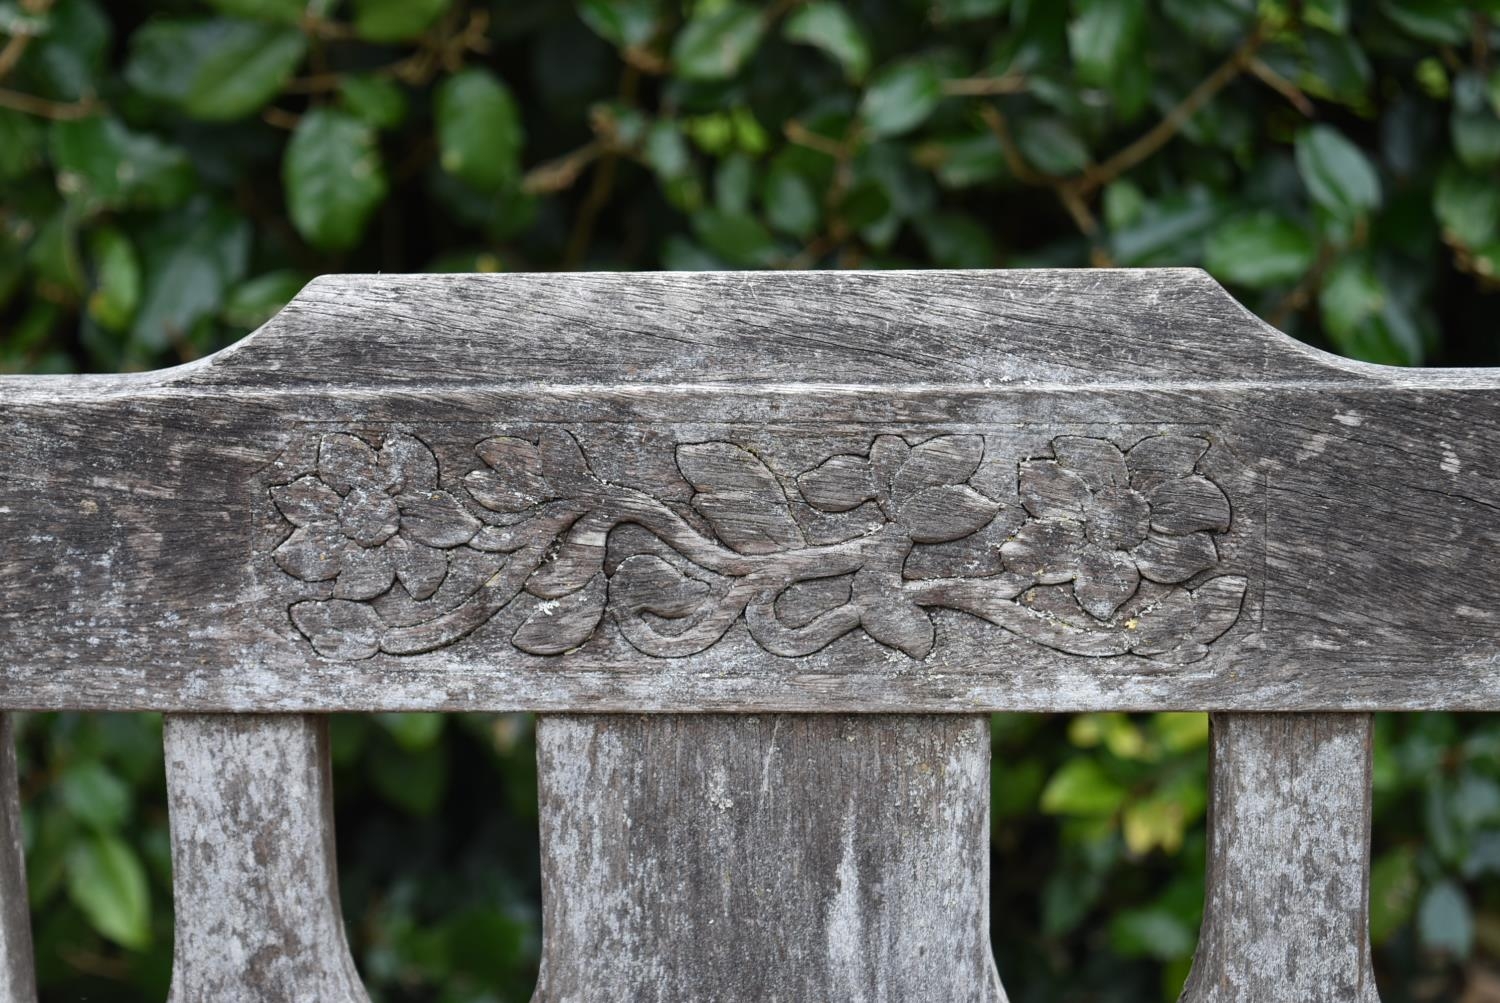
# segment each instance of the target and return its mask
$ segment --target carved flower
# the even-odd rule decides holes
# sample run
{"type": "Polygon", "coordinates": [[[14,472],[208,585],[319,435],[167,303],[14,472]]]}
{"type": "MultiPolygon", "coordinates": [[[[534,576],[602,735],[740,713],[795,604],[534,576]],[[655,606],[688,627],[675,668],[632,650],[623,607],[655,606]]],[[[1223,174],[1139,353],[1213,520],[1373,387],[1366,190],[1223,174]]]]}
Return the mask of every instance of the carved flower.
{"type": "Polygon", "coordinates": [[[415,599],[427,599],[437,591],[449,570],[445,550],[469,542],[481,524],[438,484],[438,463],[429,448],[413,436],[397,433],[387,435],[378,451],[356,436],[332,432],[322,436],[318,446],[316,473],[270,489],[275,506],[297,529],[273,552],[274,561],[287,573],[305,582],[333,582],[333,599],[364,600],[383,594],[397,579],[415,599]]]}
{"type": "Polygon", "coordinates": [[[1209,448],[1209,441],[1195,436],[1160,435],[1146,438],[1124,453],[1107,439],[1073,436],[1053,439],[1053,457],[1022,461],[1019,472],[1019,498],[1031,517],[1000,550],[1008,570],[1050,585],[1072,582],[1074,595],[1085,611],[1102,621],[1109,618],[1137,589],[1142,578],[1164,584],[1182,583],[1219,562],[1213,534],[1229,529],[1230,503],[1221,488],[1197,472],[1197,464],[1209,448]]]}

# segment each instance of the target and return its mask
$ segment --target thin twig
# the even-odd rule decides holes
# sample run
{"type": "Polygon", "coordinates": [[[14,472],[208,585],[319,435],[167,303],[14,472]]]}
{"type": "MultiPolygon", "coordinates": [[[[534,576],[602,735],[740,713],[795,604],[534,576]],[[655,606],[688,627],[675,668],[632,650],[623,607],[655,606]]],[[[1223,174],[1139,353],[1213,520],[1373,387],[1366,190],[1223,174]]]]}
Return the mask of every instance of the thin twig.
{"type": "Polygon", "coordinates": [[[1312,102],[1301,89],[1258,57],[1249,60],[1245,67],[1249,72],[1288,100],[1303,116],[1311,118],[1316,116],[1316,109],[1312,102]]]}
{"type": "Polygon", "coordinates": [[[261,116],[263,120],[274,127],[290,131],[296,129],[302,119],[300,115],[273,106],[269,106],[263,110],[261,116]]]}
{"type": "Polygon", "coordinates": [[[564,190],[574,184],[585,168],[606,152],[603,144],[596,139],[564,155],[536,166],[526,172],[521,183],[522,190],[529,194],[548,194],[564,190]]]}
{"type": "Polygon", "coordinates": [[[1174,138],[1194,115],[1243,72],[1263,42],[1257,30],[1251,34],[1228,58],[1173,108],[1153,128],[1084,174],[1083,189],[1086,193],[1097,190],[1152,156],[1174,138]]]}
{"type": "Polygon", "coordinates": [[[1022,93],[1028,85],[1026,77],[1022,74],[1015,72],[1008,72],[999,76],[961,78],[945,80],[942,84],[942,91],[946,96],[965,97],[993,96],[1022,93]]]}
{"type": "MultiPolygon", "coordinates": [[[[10,37],[0,52],[0,79],[7,77],[14,69],[24,54],[34,36],[23,32],[17,32],[10,37]]],[[[32,3],[23,4],[27,14],[34,16],[42,16],[53,6],[53,0],[33,0],[32,3]]]]}
{"type": "Polygon", "coordinates": [[[0,107],[53,120],[75,120],[88,117],[103,107],[96,99],[87,98],[72,102],[60,102],[6,89],[0,89],[0,107]]]}
{"type": "Polygon", "coordinates": [[[845,153],[845,145],[809,129],[796,119],[788,119],[783,130],[786,137],[792,143],[824,154],[837,159],[842,158],[845,153]]]}

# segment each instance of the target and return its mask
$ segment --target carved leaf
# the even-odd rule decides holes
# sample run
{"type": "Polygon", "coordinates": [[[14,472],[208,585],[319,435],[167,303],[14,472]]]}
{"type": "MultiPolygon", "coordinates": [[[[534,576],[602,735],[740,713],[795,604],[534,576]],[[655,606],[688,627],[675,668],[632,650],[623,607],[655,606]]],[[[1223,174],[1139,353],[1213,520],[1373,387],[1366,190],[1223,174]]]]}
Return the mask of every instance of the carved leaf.
{"type": "Polygon", "coordinates": [[[1085,519],[1088,538],[1097,545],[1111,549],[1124,550],[1141,543],[1147,534],[1151,511],[1145,499],[1137,492],[1127,487],[1109,487],[1091,495],[1085,507],[1085,519]]]}
{"type": "Polygon", "coordinates": [[[442,490],[403,493],[396,500],[401,512],[401,532],[415,541],[432,547],[447,548],[462,545],[474,536],[482,524],[461,506],[453,496],[442,490]]]}
{"type": "Polygon", "coordinates": [[[1077,474],[1091,490],[1100,491],[1127,485],[1129,476],[1124,457],[1117,446],[1105,439],[1080,436],[1059,436],[1052,441],[1053,450],[1059,464],[1064,468],[1077,474]]]}
{"type": "Polygon", "coordinates": [[[966,485],[952,485],[925,489],[911,496],[900,507],[899,520],[916,543],[939,543],[963,538],[980,530],[992,520],[999,510],[999,504],[985,497],[966,485]]]}
{"type": "Polygon", "coordinates": [[[395,575],[410,595],[417,600],[426,600],[435,594],[447,575],[449,567],[447,556],[444,551],[408,541],[399,535],[391,540],[385,548],[390,555],[395,575]]]}
{"type": "Polygon", "coordinates": [[[1082,519],[1089,499],[1089,489],[1082,479],[1053,460],[1026,460],[1019,465],[1019,494],[1023,507],[1036,518],[1065,518],[1082,519]]]}
{"type": "Polygon", "coordinates": [[[1167,481],[1157,488],[1150,498],[1150,521],[1152,529],[1169,534],[1185,534],[1203,530],[1226,531],[1229,527],[1231,519],[1230,503],[1223,491],[1211,481],[1201,476],[1194,475],[1167,481]]]}
{"type": "Polygon", "coordinates": [[[897,474],[910,456],[911,446],[899,436],[886,434],[877,436],[872,445],[869,456],[878,497],[882,505],[888,507],[890,503],[893,482],[897,474]]]}
{"type": "Polygon", "coordinates": [[[1168,584],[1182,582],[1214,566],[1219,559],[1210,532],[1201,532],[1178,536],[1168,535],[1152,531],[1143,542],[1131,552],[1141,573],[1151,580],[1168,584]]]}
{"type": "Polygon", "coordinates": [[[331,580],[339,574],[345,548],[358,546],[346,539],[333,523],[314,523],[296,530],[272,553],[274,562],[291,576],[305,582],[318,582],[331,580]]]}
{"type": "Polygon", "coordinates": [[[1074,592],[1081,606],[1091,615],[1100,620],[1107,620],[1137,589],[1140,579],[1136,564],[1127,554],[1086,544],[1079,555],[1078,571],[1074,586],[1074,592]]]}
{"type": "Polygon", "coordinates": [[[1061,584],[1072,580],[1076,574],[1079,555],[1085,539],[1082,523],[1069,519],[1040,519],[1027,522],[1018,530],[1013,538],[1002,545],[1001,552],[1007,569],[1014,573],[1033,576],[1040,585],[1061,584]]]}
{"type": "Polygon", "coordinates": [[[918,492],[930,488],[964,483],[975,473],[983,457],[984,441],[981,435],[966,434],[937,436],[912,448],[909,456],[893,478],[891,495],[898,505],[905,499],[918,492]]]}
{"type": "Polygon", "coordinates": [[[294,604],[289,611],[296,628],[309,639],[317,653],[326,658],[342,660],[360,660],[370,658],[378,652],[383,623],[371,607],[363,603],[336,599],[328,601],[310,601],[294,604]]]}
{"type": "Polygon", "coordinates": [[[331,433],[322,436],[318,456],[318,474],[321,480],[342,494],[347,493],[355,484],[374,482],[377,477],[377,454],[367,443],[355,436],[342,433],[331,433]]]}
{"type": "Polygon", "coordinates": [[[805,627],[824,614],[847,604],[851,599],[852,574],[794,582],[782,591],[775,599],[774,612],[785,625],[795,628],[805,627]]]}
{"type": "Polygon", "coordinates": [[[864,457],[846,454],[831,457],[814,469],[806,471],[797,478],[799,490],[811,506],[825,512],[834,513],[849,511],[874,498],[876,493],[870,462],[864,457]]]}
{"type": "Polygon", "coordinates": [[[391,492],[429,490],[437,487],[438,465],[432,451],[421,441],[410,435],[402,433],[393,433],[385,437],[379,454],[378,467],[381,484],[391,492]]]}
{"type": "Polygon", "coordinates": [[[394,581],[394,571],[390,560],[383,548],[363,548],[356,545],[344,548],[339,572],[333,593],[335,598],[355,600],[370,599],[388,590],[394,581]]]}
{"type": "Polygon", "coordinates": [[[666,561],[653,555],[640,554],[625,559],[610,579],[610,592],[616,603],[616,608],[635,614],[646,611],[668,619],[678,619],[695,613],[702,605],[709,592],[708,584],[686,576],[666,561]]]}
{"type": "Polygon", "coordinates": [[[511,641],[520,650],[537,655],[557,655],[581,646],[591,637],[602,619],[607,595],[607,586],[605,576],[601,573],[594,576],[583,589],[561,598],[543,603],[540,608],[518,627],[511,641]]]}
{"type": "Polygon", "coordinates": [[[537,445],[527,440],[506,436],[488,438],[477,445],[475,451],[490,469],[471,471],[464,479],[465,487],[480,505],[493,511],[509,513],[524,511],[544,499],[549,491],[543,477],[541,456],[537,445]]]}
{"type": "Polygon", "coordinates": [[[1130,449],[1125,456],[1132,486],[1139,490],[1148,491],[1166,480],[1191,475],[1199,461],[1210,447],[1208,440],[1195,436],[1173,435],[1155,435],[1142,440],[1130,449]]]}
{"type": "Polygon", "coordinates": [[[757,458],[746,450],[727,442],[709,442],[678,446],[676,453],[679,469],[695,490],[692,505],[707,520],[724,543],[741,554],[765,554],[803,547],[805,543],[801,530],[790,513],[785,495],[775,475],[757,458]]]}
{"type": "Polygon", "coordinates": [[[553,497],[572,497],[587,493],[593,485],[593,478],[584,453],[574,437],[564,429],[552,428],[543,433],[539,439],[538,448],[543,476],[551,487],[553,497]]]}
{"type": "Polygon", "coordinates": [[[863,596],[860,601],[861,626],[874,640],[903,652],[912,659],[921,660],[929,654],[935,641],[935,631],[930,618],[924,610],[903,597],[880,594],[863,596]]]}
{"type": "Polygon", "coordinates": [[[1191,592],[1193,603],[1198,615],[1198,622],[1192,633],[1193,641],[1206,645],[1216,640],[1232,627],[1240,616],[1248,581],[1245,577],[1227,575],[1213,578],[1191,592]]]}
{"type": "Polygon", "coordinates": [[[339,495],[315,476],[304,476],[290,484],[275,486],[269,489],[274,503],[282,515],[295,526],[304,527],[318,521],[330,521],[335,517],[341,502],[339,495]]]}

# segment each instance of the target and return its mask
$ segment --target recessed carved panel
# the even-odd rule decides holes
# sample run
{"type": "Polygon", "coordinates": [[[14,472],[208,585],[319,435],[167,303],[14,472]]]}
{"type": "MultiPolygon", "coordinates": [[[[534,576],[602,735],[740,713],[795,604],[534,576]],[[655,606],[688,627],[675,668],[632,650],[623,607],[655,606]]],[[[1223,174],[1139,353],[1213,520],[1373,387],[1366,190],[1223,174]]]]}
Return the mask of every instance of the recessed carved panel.
{"type": "Polygon", "coordinates": [[[1238,620],[1248,585],[1243,573],[1225,573],[1222,546],[1234,520],[1234,504],[1207,459],[1216,448],[1205,434],[1168,433],[1120,438],[1067,433],[1015,456],[986,455],[997,441],[982,434],[873,434],[853,452],[830,447],[818,462],[786,465],[762,446],[727,438],[657,443],[670,454],[673,485],[648,490],[604,478],[572,431],[554,426],[531,435],[491,435],[465,445],[466,467],[442,470],[433,448],[410,432],[312,432],[286,452],[267,490],[288,532],[269,556],[303,591],[289,609],[290,620],[321,656],[342,660],[423,653],[458,643],[515,603],[527,612],[509,636],[515,649],[550,657],[590,644],[610,623],[642,655],[671,659],[708,650],[740,623],[765,651],[788,659],[811,654],[855,630],[915,661],[929,658],[941,643],[933,612],[955,610],[1067,655],[1195,662],[1238,620]],[[1015,478],[1002,493],[975,474],[984,463],[1015,478]]]}

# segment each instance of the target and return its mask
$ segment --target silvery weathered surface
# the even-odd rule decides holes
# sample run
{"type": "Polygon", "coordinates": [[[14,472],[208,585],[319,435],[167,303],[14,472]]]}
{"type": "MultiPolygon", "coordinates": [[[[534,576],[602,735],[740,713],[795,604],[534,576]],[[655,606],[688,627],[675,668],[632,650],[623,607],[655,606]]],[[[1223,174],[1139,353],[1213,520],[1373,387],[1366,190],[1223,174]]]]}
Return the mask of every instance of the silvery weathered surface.
{"type": "Polygon", "coordinates": [[[175,937],[170,1003],[285,1003],[294,999],[324,1003],[369,1003],[349,953],[340,909],[332,814],[326,719],[287,715],[169,715],[165,721],[165,750],[172,840],[175,937]]]}
{"type": "Polygon", "coordinates": [[[987,718],[971,716],[710,715],[612,716],[544,716],[538,730],[544,883],[543,962],[535,1003],[630,1000],[634,1003],[803,1003],[809,1001],[1004,1003],[989,947],[989,739],[987,718]]]}
{"type": "Polygon", "coordinates": [[[1284,1000],[1305,1003],[1379,1003],[1370,957],[1368,919],[1371,722],[1369,715],[1310,714],[1225,714],[1212,717],[1210,835],[1205,912],[1199,947],[1182,1003],[1255,1003],[1284,1000]]]}
{"type": "Polygon", "coordinates": [[[22,840],[12,717],[0,712],[0,1003],[34,1003],[35,989],[26,878],[22,840]]]}
{"type": "Polygon", "coordinates": [[[340,277],[319,280],[246,342],[208,359],[154,375],[0,379],[0,635],[10,659],[0,671],[0,706],[186,710],[939,711],[1119,709],[1340,710],[1500,707],[1500,486],[1491,461],[1500,437],[1500,376],[1486,370],[1412,371],[1349,363],[1298,345],[1246,313],[1200,271],[1116,271],[340,277]]]}

